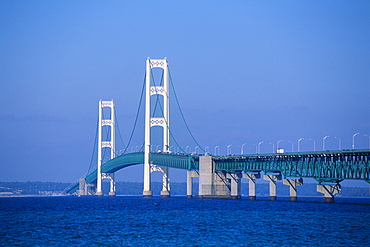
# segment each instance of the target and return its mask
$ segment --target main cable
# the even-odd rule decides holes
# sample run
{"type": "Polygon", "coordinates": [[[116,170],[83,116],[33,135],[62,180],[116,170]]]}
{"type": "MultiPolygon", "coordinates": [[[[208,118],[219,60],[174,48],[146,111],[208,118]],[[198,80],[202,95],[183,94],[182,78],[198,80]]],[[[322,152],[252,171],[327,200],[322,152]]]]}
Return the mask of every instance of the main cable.
{"type": "Polygon", "coordinates": [[[137,123],[140,110],[142,102],[143,95],[145,86],[146,74],[146,72],[145,72],[143,84],[141,92],[141,94],[138,107],[135,120],[133,128],[127,145],[123,153],[124,154],[126,153],[129,146],[132,140],[133,135],[135,131],[137,123]]]}
{"type": "Polygon", "coordinates": [[[205,151],[199,144],[194,137],[187,123],[181,108],[179,103],[175,89],[173,83],[172,78],[169,67],[168,69],[170,80],[170,81],[174,94],[176,101],[178,107],[183,120],[186,127],[189,133],[193,140],[202,151],[205,152],[205,151]]]}
{"type": "Polygon", "coordinates": [[[96,127],[96,131],[94,145],[91,158],[89,167],[87,172],[85,176],[84,177],[86,178],[90,171],[94,157],[95,152],[96,148],[97,141],[98,131],[99,121],[97,121],[96,127]]]}

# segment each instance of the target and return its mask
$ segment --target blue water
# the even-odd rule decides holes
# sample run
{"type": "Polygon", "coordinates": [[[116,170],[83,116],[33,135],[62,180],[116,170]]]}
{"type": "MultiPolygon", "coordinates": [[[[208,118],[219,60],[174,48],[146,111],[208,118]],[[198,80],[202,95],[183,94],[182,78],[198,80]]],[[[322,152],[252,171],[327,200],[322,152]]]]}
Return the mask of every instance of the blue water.
{"type": "Polygon", "coordinates": [[[342,199],[342,203],[323,203],[308,199],[304,202],[274,201],[262,200],[253,201],[245,200],[188,199],[180,197],[164,198],[120,197],[24,197],[22,198],[0,198],[0,246],[7,246],[364,246],[369,245],[370,227],[370,205],[365,201],[355,201],[342,199]]]}

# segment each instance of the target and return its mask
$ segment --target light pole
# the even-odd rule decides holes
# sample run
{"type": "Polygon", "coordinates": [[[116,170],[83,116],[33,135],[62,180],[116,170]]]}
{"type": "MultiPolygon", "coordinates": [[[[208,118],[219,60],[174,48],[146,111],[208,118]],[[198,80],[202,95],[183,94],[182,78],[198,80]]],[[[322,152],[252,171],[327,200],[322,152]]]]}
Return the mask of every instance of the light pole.
{"type": "Polygon", "coordinates": [[[196,146],[195,149],[195,153],[198,154],[199,152],[199,146],[196,146]],[[198,152],[197,150],[198,148],[198,152]]]}
{"type": "Polygon", "coordinates": [[[231,155],[231,147],[232,145],[231,144],[227,146],[227,155],[231,155]]]}
{"type": "Polygon", "coordinates": [[[268,143],[272,145],[272,153],[275,153],[274,144],[270,142],[268,143]]]}
{"type": "Polygon", "coordinates": [[[326,139],[330,136],[328,135],[324,137],[323,140],[323,151],[325,151],[325,139],[326,139]]]}
{"type": "Polygon", "coordinates": [[[337,137],[333,137],[337,139],[338,139],[338,145],[339,149],[337,150],[341,150],[341,139],[337,137]]]}
{"type": "Polygon", "coordinates": [[[308,139],[313,142],[314,146],[314,151],[316,151],[316,142],[312,139],[308,139]]]}
{"type": "Polygon", "coordinates": [[[369,138],[369,150],[370,148],[370,136],[369,136],[365,134],[364,135],[364,136],[369,138]]]}
{"type": "Polygon", "coordinates": [[[186,146],[186,153],[190,153],[188,151],[188,148],[191,148],[188,146],[186,146]]]}
{"type": "Polygon", "coordinates": [[[264,144],[264,141],[262,141],[258,143],[258,153],[260,153],[260,146],[263,142],[264,144]]]}
{"type": "Polygon", "coordinates": [[[206,146],[205,148],[205,152],[206,154],[209,153],[209,146],[206,146]],[[207,150],[208,150],[208,151],[207,152],[207,150]]]}
{"type": "Polygon", "coordinates": [[[305,138],[301,138],[299,139],[298,140],[298,152],[300,152],[300,141],[304,139],[305,138]]]}
{"type": "Polygon", "coordinates": [[[258,152],[257,145],[253,144],[251,145],[254,145],[256,148],[256,154],[258,154],[258,152]]]}
{"type": "Polygon", "coordinates": [[[352,148],[354,151],[355,147],[355,141],[354,143],[355,139],[354,140],[355,136],[359,134],[360,133],[355,133],[352,137],[352,148]]]}
{"type": "Polygon", "coordinates": [[[294,143],[290,141],[287,141],[292,144],[292,152],[294,152],[294,143]]]}
{"type": "Polygon", "coordinates": [[[277,149],[279,149],[279,143],[283,141],[284,140],[279,140],[277,143],[277,149]]]}
{"type": "Polygon", "coordinates": [[[244,145],[246,145],[246,143],[245,143],[241,145],[241,155],[245,154],[244,153],[244,145]]]}
{"type": "Polygon", "coordinates": [[[219,146],[215,146],[214,150],[214,154],[217,155],[217,148],[219,151],[219,146]]]}

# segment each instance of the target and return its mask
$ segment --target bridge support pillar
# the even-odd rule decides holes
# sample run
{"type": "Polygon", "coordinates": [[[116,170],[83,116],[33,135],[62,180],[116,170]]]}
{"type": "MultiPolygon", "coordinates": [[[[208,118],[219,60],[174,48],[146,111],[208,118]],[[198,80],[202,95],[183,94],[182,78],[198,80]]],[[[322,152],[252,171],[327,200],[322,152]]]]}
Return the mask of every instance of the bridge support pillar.
{"type": "Polygon", "coordinates": [[[324,202],[331,203],[335,202],[334,201],[334,195],[340,192],[341,191],[341,187],[340,184],[330,185],[328,184],[324,185],[318,184],[317,187],[317,191],[324,194],[324,202]]]}
{"type": "Polygon", "coordinates": [[[299,179],[283,179],[283,184],[286,185],[290,186],[290,201],[297,201],[297,192],[296,187],[303,184],[303,179],[301,178],[299,179]]]}
{"type": "Polygon", "coordinates": [[[111,174],[110,175],[110,187],[109,196],[115,196],[116,194],[115,178],[115,174],[113,173],[111,174]]]}
{"type": "Polygon", "coordinates": [[[82,195],[81,196],[87,195],[87,187],[86,180],[84,178],[80,178],[79,181],[79,186],[78,195],[82,195]]]}
{"type": "Polygon", "coordinates": [[[234,173],[229,173],[228,172],[227,177],[230,181],[231,189],[231,198],[234,199],[240,199],[241,197],[241,183],[242,173],[240,172],[236,172],[234,173]]]}
{"type": "Polygon", "coordinates": [[[258,173],[248,173],[244,174],[244,178],[249,179],[249,190],[248,199],[251,200],[256,200],[256,197],[255,180],[260,178],[261,177],[260,172],[256,172],[258,173]]]}
{"type": "Polygon", "coordinates": [[[271,175],[267,174],[269,175],[264,175],[264,180],[266,180],[270,181],[269,185],[270,195],[269,199],[273,201],[276,200],[276,181],[281,180],[282,178],[281,174],[275,175],[271,175]]]}
{"type": "Polygon", "coordinates": [[[169,174],[169,168],[167,167],[163,167],[161,168],[163,173],[162,180],[162,191],[160,193],[161,197],[170,197],[170,191],[169,174]]]}
{"type": "Polygon", "coordinates": [[[193,184],[192,178],[195,177],[199,177],[199,173],[196,171],[187,171],[187,198],[192,198],[193,184]]]}
{"type": "Polygon", "coordinates": [[[230,198],[230,182],[225,172],[215,172],[215,166],[211,156],[200,156],[199,159],[199,198],[230,198]]]}

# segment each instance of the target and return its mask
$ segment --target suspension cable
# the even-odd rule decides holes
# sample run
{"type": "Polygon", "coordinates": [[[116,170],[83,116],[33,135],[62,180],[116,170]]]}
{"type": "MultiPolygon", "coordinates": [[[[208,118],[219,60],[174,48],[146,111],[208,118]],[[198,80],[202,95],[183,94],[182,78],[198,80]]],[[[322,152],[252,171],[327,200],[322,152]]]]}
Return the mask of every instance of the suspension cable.
{"type": "Polygon", "coordinates": [[[98,131],[99,121],[97,121],[96,127],[96,131],[94,145],[91,158],[89,167],[85,176],[84,175],[85,179],[89,173],[92,166],[92,163],[93,161],[96,148],[97,141],[98,131]]]}
{"type": "Polygon", "coordinates": [[[144,92],[146,76],[146,72],[145,72],[143,84],[141,92],[141,94],[138,107],[135,120],[133,128],[127,145],[123,153],[124,154],[126,153],[130,144],[132,140],[133,135],[135,131],[137,123],[140,110],[142,102],[142,100],[144,92]]]}
{"type": "MultiPolygon", "coordinates": [[[[125,145],[123,140],[122,137],[119,127],[118,120],[116,115],[116,111],[114,111],[116,124],[119,136],[123,146],[123,149],[125,149],[125,145]]],[[[117,152],[115,149],[114,151],[117,156],[117,152]]]]}
{"type": "Polygon", "coordinates": [[[181,108],[179,103],[175,89],[173,84],[172,77],[170,71],[170,69],[168,69],[170,79],[170,83],[172,87],[176,101],[178,107],[180,112],[185,125],[188,131],[188,133],[189,133],[193,140],[202,151],[205,152],[205,151],[199,144],[194,137],[187,123],[181,108]]]}

